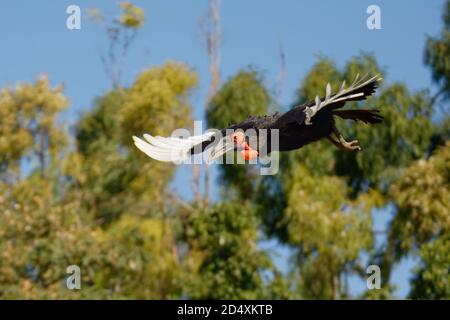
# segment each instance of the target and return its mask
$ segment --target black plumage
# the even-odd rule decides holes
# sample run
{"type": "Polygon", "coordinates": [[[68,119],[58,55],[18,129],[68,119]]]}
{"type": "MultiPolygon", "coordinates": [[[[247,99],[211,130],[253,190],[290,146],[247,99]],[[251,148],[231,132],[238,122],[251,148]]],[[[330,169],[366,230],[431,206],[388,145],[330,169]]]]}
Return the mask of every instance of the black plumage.
{"type": "MultiPolygon", "coordinates": [[[[233,130],[239,130],[246,131],[253,128],[256,133],[256,139],[264,139],[263,143],[250,143],[254,149],[260,152],[260,146],[265,145],[264,153],[268,154],[272,151],[288,151],[298,149],[310,143],[326,138],[338,147],[349,150],[361,150],[357,140],[346,142],[335,126],[334,116],[372,124],[381,122],[384,117],[379,114],[379,110],[357,109],[340,109],[349,101],[361,101],[372,95],[377,87],[378,77],[363,78],[358,81],[358,75],[353,83],[346,90],[345,81],[336,95],[331,95],[331,88],[328,84],[326,96],[294,107],[290,110],[282,114],[278,113],[271,115],[250,118],[221,130],[221,135],[215,135],[189,150],[191,154],[202,152],[206,149],[214,146],[224,135],[233,130]],[[271,145],[270,129],[279,129],[279,139],[277,148],[271,145]],[[266,129],[268,134],[266,137],[261,134],[262,129],[266,129]]],[[[249,134],[246,138],[249,143],[252,138],[249,134]]]]}

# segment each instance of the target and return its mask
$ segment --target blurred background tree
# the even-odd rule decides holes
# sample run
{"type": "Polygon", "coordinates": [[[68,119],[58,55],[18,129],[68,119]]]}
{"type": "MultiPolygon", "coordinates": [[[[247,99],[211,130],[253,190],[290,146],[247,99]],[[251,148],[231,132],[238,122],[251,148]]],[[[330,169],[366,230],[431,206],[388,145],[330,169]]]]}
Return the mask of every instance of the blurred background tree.
{"type": "Polygon", "coordinates": [[[52,161],[56,161],[62,148],[66,142],[66,135],[56,121],[57,114],[67,107],[68,101],[62,94],[62,86],[51,88],[47,76],[40,76],[34,84],[17,84],[15,88],[4,88],[0,93],[0,119],[0,166],[2,170],[1,178],[5,182],[16,182],[22,178],[22,169],[24,161],[36,163],[36,169],[44,176],[52,161]]]}
{"type": "MultiPolygon", "coordinates": [[[[364,152],[344,153],[323,140],[282,156],[278,175],[260,177],[252,165],[220,165],[221,193],[218,201],[187,201],[168,189],[176,170],[174,165],[150,160],[132,145],[131,136],[145,132],[166,136],[177,128],[189,128],[192,121],[191,97],[199,81],[197,73],[182,63],[173,61],[141,70],[128,87],[121,83],[128,48],[145,21],[145,11],[130,3],[119,3],[120,14],[110,22],[96,9],[90,14],[105,27],[111,45],[103,63],[113,85],[108,91],[94,100],[92,107],[79,118],[71,136],[57,118],[69,104],[62,86],[53,86],[45,75],[35,81],[0,90],[0,294],[0,298],[119,298],[160,299],[183,298],[237,299],[294,298],[331,299],[355,298],[384,299],[393,297],[392,268],[406,256],[419,257],[411,282],[410,298],[450,298],[449,256],[450,210],[448,203],[450,179],[449,115],[442,106],[448,101],[449,77],[449,1],[444,14],[444,29],[439,38],[427,38],[424,56],[439,92],[413,91],[402,83],[384,81],[374,97],[348,107],[380,109],[385,119],[383,124],[370,127],[364,124],[337,120],[346,138],[358,137],[364,152]],[[383,290],[366,290],[356,298],[350,294],[349,278],[355,276],[365,281],[367,264],[378,263],[382,270],[383,290]],[[277,269],[268,251],[261,248],[261,240],[274,239],[291,250],[290,272],[284,273],[277,269]],[[80,266],[82,273],[82,291],[70,291],[65,287],[66,267],[73,264],[80,266]],[[373,220],[377,211],[393,207],[393,216],[386,230],[375,230],[373,220]],[[377,231],[387,236],[384,244],[376,245],[377,231]]],[[[220,44],[210,58],[215,69],[205,114],[210,127],[222,128],[251,116],[264,115],[279,97],[272,97],[262,73],[255,68],[245,68],[220,85],[219,76],[220,44]]],[[[332,59],[321,56],[301,81],[291,106],[323,94],[327,81],[336,89],[343,80],[352,81],[356,74],[379,74],[389,77],[373,55],[361,52],[339,68],[332,59]]],[[[220,24],[213,29],[220,34],[220,24]]]]}
{"type": "Polygon", "coordinates": [[[94,8],[89,9],[88,14],[91,19],[99,24],[104,29],[109,41],[109,45],[107,53],[101,56],[101,60],[105,71],[109,77],[114,89],[120,89],[122,85],[121,83],[127,56],[130,46],[134,42],[139,30],[143,25],[145,21],[145,11],[140,7],[135,5],[130,2],[119,2],[120,14],[110,21],[98,9],[94,8]]]}
{"type": "Polygon", "coordinates": [[[448,100],[450,97],[450,43],[450,1],[447,1],[444,8],[443,14],[444,27],[439,38],[435,38],[428,36],[426,42],[424,58],[425,64],[430,67],[433,81],[437,84],[439,88],[438,92],[434,95],[433,100],[435,101],[442,97],[444,99],[448,100]]]}
{"type": "Polygon", "coordinates": [[[206,211],[201,210],[191,215],[187,235],[191,250],[196,252],[195,256],[197,265],[194,273],[187,275],[187,288],[186,293],[189,297],[197,299],[260,299],[267,298],[271,283],[265,278],[271,270],[271,264],[267,255],[257,249],[257,222],[251,206],[231,202],[218,204],[206,211]]]}
{"type": "Polygon", "coordinates": [[[149,162],[146,157],[130,143],[130,138],[137,132],[144,132],[150,129],[152,133],[159,135],[169,135],[174,129],[191,125],[190,117],[191,107],[188,100],[190,91],[197,83],[197,75],[179,63],[169,62],[163,66],[148,69],[139,74],[131,87],[124,90],[114,90],[97,99],[93,110],[82,117],[77,125],[76,136],[77,151],[69,156],[67,167],[76,190],[83,190],[84,201],[102,223],[109,223],[125,212],[145,216],[151,214],[149,208],[159,211],[164,205],[163,191],[173,175],[175,167],[170,164],[158,162],[149,162]]]}

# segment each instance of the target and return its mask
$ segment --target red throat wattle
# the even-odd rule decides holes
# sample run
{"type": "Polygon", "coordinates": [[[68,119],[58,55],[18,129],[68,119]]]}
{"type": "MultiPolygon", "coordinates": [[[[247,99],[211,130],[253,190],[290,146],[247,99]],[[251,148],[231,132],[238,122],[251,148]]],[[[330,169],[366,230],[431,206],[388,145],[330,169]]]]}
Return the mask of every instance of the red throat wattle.
{"type": "Polygon", "coordinates": [[[257,157],[258,157],[259,154],[258,151],[254,150],[250,148],[246,149],[241,151],[240,154],[245,160],[251,160],[257,157]]]}

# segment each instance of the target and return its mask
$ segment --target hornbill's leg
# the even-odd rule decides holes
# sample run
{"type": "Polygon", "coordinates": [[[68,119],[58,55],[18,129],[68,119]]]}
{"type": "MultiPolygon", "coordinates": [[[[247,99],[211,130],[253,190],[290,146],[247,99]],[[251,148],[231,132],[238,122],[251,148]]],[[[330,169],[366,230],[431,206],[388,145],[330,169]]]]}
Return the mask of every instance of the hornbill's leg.
{"type": "Polygon", "coordinates": [[[338,141],[335,140],[330,136],[327,137],[330,141],[338,147],[342,149],[349,150],[356,150],[360,151],[362,149],[360,148],[358,140],[354,140],[349,142],[346,141],[342,135],[334,125],[333,128],[333,132],[336,137],[338,141]]]}
{"type": "Polygon", "coordinates": [[[327,139],[337,147],[343,149],[344,149],[341,144],[337,141],[330,135],[326,137],[328,138],[327,139]]]}

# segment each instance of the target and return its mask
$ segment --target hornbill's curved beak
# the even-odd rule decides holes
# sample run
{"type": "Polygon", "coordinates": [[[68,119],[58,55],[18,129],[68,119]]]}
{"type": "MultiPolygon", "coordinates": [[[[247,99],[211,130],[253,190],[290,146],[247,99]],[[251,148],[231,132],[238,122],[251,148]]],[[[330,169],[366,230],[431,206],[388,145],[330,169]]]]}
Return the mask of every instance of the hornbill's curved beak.
{"type": "Polygon", "coordinates": [[[207,161],[208,164],[212,163],[214,160],[219,158],[228,152],[233,150],[237,147],[236,146],[233,140],[230,136],[225,136],[214,146],[209,154],[207,161]]]}
{"type": "Polygon", "coordinates": [[[250,160],[255,158],[259,155],[258,151],[252,149],[247,142],[244,133],[239,131],[232,134],[221,139],[216,146],[215,145],[209,155],[207,162],[209,164],[213,162],[216,159],[222,156],[228,152],[233,150],[240,151],[240,155],[246,160],[250,160]]]}

